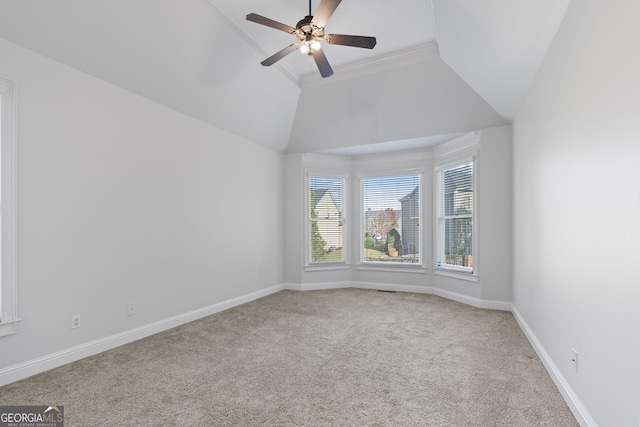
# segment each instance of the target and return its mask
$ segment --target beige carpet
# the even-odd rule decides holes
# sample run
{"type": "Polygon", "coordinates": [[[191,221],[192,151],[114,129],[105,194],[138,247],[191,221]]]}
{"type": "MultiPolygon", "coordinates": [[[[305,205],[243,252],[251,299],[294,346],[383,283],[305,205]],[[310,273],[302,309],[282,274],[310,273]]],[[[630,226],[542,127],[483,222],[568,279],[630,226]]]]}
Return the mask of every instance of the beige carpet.
{"type": "Polygon", "coordinates": [[[0,388],[0,405],[65,405],[65,426],[484,426],[577,426],[575,419],[510,313],[478,309],[430,295],[341,289],[309,292],[284,291],[171,330],[0,388]]]}

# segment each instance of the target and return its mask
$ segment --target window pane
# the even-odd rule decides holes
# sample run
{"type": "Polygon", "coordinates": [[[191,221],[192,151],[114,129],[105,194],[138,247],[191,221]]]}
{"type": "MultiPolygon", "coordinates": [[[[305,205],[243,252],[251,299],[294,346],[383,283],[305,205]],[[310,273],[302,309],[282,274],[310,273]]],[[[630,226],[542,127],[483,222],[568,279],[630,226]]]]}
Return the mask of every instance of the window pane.
{"type": "Polygon", "coordinates": [[[309,253],[311,262],[340,262],[344,260],[343,251],[343,224],[344,182],[342,178],[333,177],[311,176],[309,180],[310,214],[309,222],[310,244],[309,253]]]}
{"type": "Polygon", "coordinates": [[[444,189],[443,194],[442,207],[444,210],[443,214],[446,216],[463,215],[471,215],[473,208],[473,165],[471,163],[461,166],[443,171],[443,185],[444,189]]]}
{"type": "Polygon", "coordinates": [[[363,229],[363,261],[399,263],[420,263],[421,236],[420,229],[420,175],[401,175],[376,177],[363,179],[362,183],[363,201],[362,225],[363,229]]]}
{"type": "Polygon", "coordinates": [[[461,218],[457,219],[445,219],[444,241],[445,249],[445,263],[451,265],[468,267],[472,267],[472,222],[471,218],[461,218]]]}
{"type": "Polygon", "coordinates": [[[473,266],[473,214],[474,202],[473,191],[474,187],[473,162],[440,171],[440,178],[438,220],[438,237],[439,257],[438,264],[442,266],[453,266],[471,270],[473,266]]]}

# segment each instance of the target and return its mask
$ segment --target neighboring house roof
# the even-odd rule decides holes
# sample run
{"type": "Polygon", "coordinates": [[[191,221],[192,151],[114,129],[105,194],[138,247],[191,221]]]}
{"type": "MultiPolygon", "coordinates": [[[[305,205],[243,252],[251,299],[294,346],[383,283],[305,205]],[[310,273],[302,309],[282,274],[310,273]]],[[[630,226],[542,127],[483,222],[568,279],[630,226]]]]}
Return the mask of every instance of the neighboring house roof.
{"type": "Polygon", "coordinates": [[[335,207],[337,211],[338,210],[339,210],[338,204],[337,204],[333,195],[329,189],[314,189],[314,191],[311,200],[312,208],[316,208],[316,207],[321,200],[325,198],[325,196],[328,196],[335,207]]]}
{"type": "Polygon", "coordinates": [[[417,192],[418,190],[418,186],[416,186],[411,192],[399,200],[401,202],[411,199],[417,192]]]}
{"type": "Polygon", "coordinates": [[[313,194],[312,192],[311,203],[312,207],[315,208],[320,201],[325,195],[330,190],[326,189],[314,189],[313,194]]]}

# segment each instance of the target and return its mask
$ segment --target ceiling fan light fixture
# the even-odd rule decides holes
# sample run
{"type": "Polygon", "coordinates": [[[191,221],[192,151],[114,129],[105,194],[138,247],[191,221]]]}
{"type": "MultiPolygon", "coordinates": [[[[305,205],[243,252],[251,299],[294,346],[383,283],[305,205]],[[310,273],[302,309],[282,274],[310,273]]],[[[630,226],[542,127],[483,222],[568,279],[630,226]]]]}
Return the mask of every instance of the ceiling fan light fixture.
{"type": "Polygon", "coordinates": [[[376,45],[376,38],[368,36],[329,34],[325,35],[324,29],[327,21],[332,15],[342,0],[321,0],[314,17],[311,13],[311,0],[309,0],[309,14],[299,21],[295,28],[254,13],[246,15],[247,20],[279,30],[294,35],[301,43],[293,43],[261,62],[262,66],[270,66],[295,50],[299,50],[303,54],[312,56],[323,78],[331,76],[333,71],[324,53],[320,42],[324,40],[329,44],[333,44],[371,49],[376,45]]]}
{"type": "Polygon", "coordinates": [[[310,55],[321,48],[321,44],[319,40],[308,36],[305,41],[304,41],[300,44],[299,49],[302,54],[306,54],[310,55]]]}

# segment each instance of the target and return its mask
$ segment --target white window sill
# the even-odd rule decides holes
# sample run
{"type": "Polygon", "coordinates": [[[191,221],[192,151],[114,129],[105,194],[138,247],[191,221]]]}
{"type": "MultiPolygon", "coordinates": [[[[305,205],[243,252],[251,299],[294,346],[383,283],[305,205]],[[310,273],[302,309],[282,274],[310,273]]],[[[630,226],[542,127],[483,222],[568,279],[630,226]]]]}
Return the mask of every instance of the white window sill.
{"type": "Polygon", "coordinates": [[[415,273],[424,274],[427,272],[427,268],[420,265],[411,266],[406,264],[402,265],[402,264],[391,265],[388,263],[368,263],[364,264],[358,264],[356,267],[357,270],[372,271],[400,272],[407,273],[415,273]]]}
{"type": "Polygon", "coordinates": [[[304,271],[308,271],[310,272],[317,271],[340,270],[347,270],[351,268],[350,264],[342,263],[325,263],[321,264],[312,264],[304,266],[304,271]]]}
{"type": "Polygon", "coordinates": [[[0,337],[5,336],[16,334],[18,331],[18,325],[20,321],[20,319],[14,319],[16,320],[12,320],[0,323],[0,337]]]}
{"type": "Polygon", "coordinates": [[[458,271],[453,269],[439,268],[434,269],[434,274],[442,276],[454,278],[467,281],[474,282],[479,282],[480,277],[470,272],[458,271]]]}

